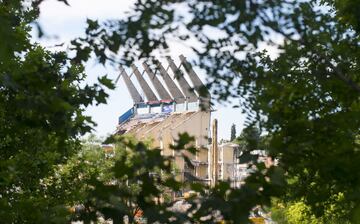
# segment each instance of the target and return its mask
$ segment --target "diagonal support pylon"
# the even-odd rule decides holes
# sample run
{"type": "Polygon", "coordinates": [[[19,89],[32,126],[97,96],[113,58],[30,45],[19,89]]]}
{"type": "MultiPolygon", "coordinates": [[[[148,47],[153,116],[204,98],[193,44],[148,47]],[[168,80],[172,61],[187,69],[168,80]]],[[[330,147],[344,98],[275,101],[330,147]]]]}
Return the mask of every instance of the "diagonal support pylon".
{"type": "Polygon", "coordinates": [[[191,64],[189,63],[183,55],[180,55],[179,57],[181,62],[189,76],[196,90],[197,89],[202,88],[204,85],[198,76],[192,68],[191,64]]]}
{"type": "Polygon", "coordinates": [[[172,99],[170,95],[165,88],[161,83],[149,66],[144,62],[142,65],[147,74],[156,90],[162,101],[171,101],[172,99]]]}
{"type": "Polygon", "coordinates": [[[168,61],[170,67],[175,75],[176,79],[177,79],[181,89],[183,89],[182,90],[188,101],[189,102],[195,102],[199,99],[198,98],[184,77],[183,73],[181,71],[175,64],[173,60],[169,57],[167,57],[167,61],[168,61]]]}
{"type": "Polygon", "coordinates": [[[184,103],[185,101],[185,97],[178,87],[177,87],[175,83],[165,69],[159,61],[158,64],[158,68],[162,77],[163,78],[166,85],[173,98],[176,103],[184,103]]]}
{"type": "Polygon", "coordinates": [[[146,97],[148,102],[157,102],[158,100],[156,96],[148,84],[142,76],[138,69],[137,68],[133,63],[131,66],[134,73],[146,97]]]}
{"type": "Polygon", "coordinates": [[[198,93],[200,100],[201,105],[205,108],[210,108],[210,99],[211,99],[209,90],[208,90],[198,76],[193,69],[191,65],[182,54],[179,57],[181,62],[190,78],[190,79],[194,86],[195,91],[198,93]]]}
{"type": "Polygon", "coordinates": [[[134,103],[135,104],[139,103],[144,102],[141,96],[132,82],[125,70],[121,65],[120,67],[120,76],[122,76],[132,98],[134,103]]]}

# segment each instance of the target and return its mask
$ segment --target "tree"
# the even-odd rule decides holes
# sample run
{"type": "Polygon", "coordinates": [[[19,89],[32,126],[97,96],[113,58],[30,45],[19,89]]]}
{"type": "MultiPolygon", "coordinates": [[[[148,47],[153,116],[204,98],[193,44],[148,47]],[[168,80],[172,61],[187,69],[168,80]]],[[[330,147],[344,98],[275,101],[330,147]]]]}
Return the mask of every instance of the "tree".
{"type": "Polygon", "coordinates": [[[300,223],[327,224],[325,223],[345,223],[343,224],[353,223],[349,220],[348,213],[348,209],[352,209],[349,207],[344,207],[342,201],[344,198],[342,194],[338,194],[340,195],[335,195],[327,200],[324,215],[320,217],[316,217],[310,206],[306,205],[303,200],[288,202],[282,202],[278,200],[274,200],[271,210],[272,217],[275,222],[280,224],[283,223],[295,224],[300,223]]]}
{"type": "MultiPolygon", "coordinates": [[[[116,35],[121,44],[115,45],[114,54],[121,45],[123,53],[121,63],[128,63],[138,58],[153,56],[155,49],[168,49],[169,37],[180,42],[190,40],[188,44],[198,57],[194,62],[206,71],[216,99],[225,100],[230,97],[241,98],[239,107],[248,114],[248,124],[258,124],[262,131],[270,135],[268,153],[279,161],[276,174],[264,168],[264,173],[255,173],[247,179],[250,183],[256,182],[258,187],[256,193],[261,196],[256,203],[267,204],[270,196],[284,197],[284,200],[293,201],[303,200],[318,217],[324,214],[327,199],[340,193],[344,194],[344,204],[349,205],[349,219],[359,213],[360,196],[357,190],[360,184],[359,167],[356,162],[360,158],[358,141],[360,122],[359,94],[360,90],[359,63],[359,28],[358,1],[258,1],[254,0],[240,1],[156,1],[146,0],[136,2],[134,13],[125,19],[107,26],[106,33],[99,25],[88,28],[90,35],[84,39],[77,41],[79,45],[97,40],[111,43],[109,48],[102,49],[98,56],[100,60],[112,59],[110,52],[116,42],[111,42],[116,35]],[[285,192],[278,192],[272,185],[285,178],[286,182],[281,188],[285,192]],[[276,52],[276,56],[271,56],[260,46],[269,44],[276,52]]],[[[103,44],[92,47],[96,50],[103,44]]]]}
{"type": "MultiPolygon", "coordinates": [[[[357,190],[360,184],[359,147],[360,108],[359,97],[360,90],[359,63],[359,28],[358,1],[325,0],[321,1],[266,1],[250,0],[211,1],[137,0],[132,14],[120,21],[110,21],[104,24],[89,20],[84,37],[73,40],[70,47],[76,53],[70,58],[63,53],[52,53],[31,44],[28,40],[29,23],[37,17],[39,0],[29,9],[21,6],[22,0],[12,1],[3,1],[0,8],[2,23],[0,36],[1,82],[1,122],[2,156],[1,161],[2,195],[0,204],[5,222],[22,222],[29,220],[39,220],[42,210],[53,207],[61,202],[46,201],[38,191],[40,181],[51,172],[52,164],[63,162],[78,146],[76,137],[89,129],[81,109],[95,99],[102,103],[106,95],[98,86],[81,88],[74,83],[82,80],[82,65],[93,53],[101,63],[114,62],[129,64],[140,58],[153,56],[156,48],[165,54],[170,41],[186,41],[198,57],[194,62],[208,73],[208,84],[212,87],[214,99],[222,101],[231,98],[241,98],[239,107],[248,115],[247,126],[256,125],[269,136],[267,153],[278,161],[278,165],[267,168],[247,153],[240,158],[258,168],[247,178],[242,189],[232,189],[228,183],[219,183],[215,188],[204,191],[199,187],[193,186],[201,195],[187,215],[186,220],[201,222],[201,217],[210,217],[208,222],[214,222],[216,217],[208,211],[217,210],[224,219],[235,223],[246,222],[250,211],[255,205],[271,205],[271,198],[276,197],[290,204],[301,201],[316,216],[324,216],[329,198],[342,194],[341,206],[347,208],[345,217],[354,222],[359,221],[360,195],[357,190]],[[276,50],[276,57],[271,56],[261,48],[265,44],[276,50]],[[29,204],[38,209],[26,210],[29,204]],[[29,167],[35,170],[27,176],[29,167]]],[[[108,199],[122,191],[122,185],[112,190],[106,201],[102,200],[101,194],[94,194],[94,201],[103,201],[106,206],[92,206],[97,211],[116,216],[112,210],[117,203],[108,199]]],[[[113,169],[125,178],[124,167],[134,177],[134,169],[121,163],[113,169]]],[[[99,79],[103,84],[111,86],[108,79],[99,79]]],[[[161,213],[155,213],[160,221],[165,222],[161,213]]],[[[154,180],[150,180],[150,189],[158,189],[152,185],[154,180]]],[[[140,173],[141,178],[148,178],[144,173],[140,173]]],[[[104,189],[100,183],[95,189],[104,189]]],[[[153,165],[149,156],[149,165],[153,165]]]]}
{"type": "Polygon", "coordinates": [[[104,89],[113,87],[106,77],[99,78],[99,82],[93,85],[87,85],[83,83],[85,76],[83,64],[75,62],[69,58],[66,52],[51,52],[29,40],[32,22],[38,17],[38,0],[31,5],[24,6],[24,0],[0,1],[0,19],[1,23],[0,36],[0,153],[0,220],[5,223],[37,223],[62,222],[57,219],[66,213],[65,203],[67,198],[57,198],[49,199],[44,192],[43,180],[53,174],[55,166],[64,162],[81,148],[80,136],[90,131],[93,125],[91,118],[83,114],[84,109],[89,105],[95,103],[104,103],[107,96],[104,89]]]}
{"type": "Polygon", "coordinates": [[[260,129],[254,126],[248,126],[242,130],[241,134],[236,138],[234,142],[238,144],[240,148],[241,151],[245,151],[262,150],[266,150],[265,141],[270,137],[268,136],[261,136],[260,129]]]}
{"type": "MultiPolygon", "coordinates": [[[[198,221],[199,217],[192,217],[191,214],[196,215],[197,209],[194,205],[199,203],[188,198],[189,212],[177,211],[174,205],[174,201],[166,200],[166,196],[178,190],[186,185],[200,194],[204,190],[200,184],[187,184],[176,181],[173,172],[172,158],[168,156],[162,156],[160,149],[152,148],[130,137],[117,136],[111,137],[106,141],[114,143],[113,152],[105,152],[99,144],[94,144],[92,135],[85,142],[84,147],[64,164],[59,164],[54,174],[44,179],[45,193],[48,199],[67,198],[67,205],[74,213],[59,217],[73,221],[80,220],[86,223],[97,222],[102,218],[106,220],[110,219],[115,223],[123,223],[125,216],[129,223],[137,223],[136,215],[140,213],[149,223],[159,222],[164,223],[183,223],[190,220],[198,221]]],[[[192,147],[184,148],[186,144],[190,144],[194,139],[186,134],[180,136],[180,140],[173,147],[175,151],[183,149],[193,151],[192,147]]]]}
{"type": "Polygon", "coordinates": [[[231,132],[230,141],[233,141],[236,137],[236,128],[235,124],[232,124],[231,128],[231,132]]]}

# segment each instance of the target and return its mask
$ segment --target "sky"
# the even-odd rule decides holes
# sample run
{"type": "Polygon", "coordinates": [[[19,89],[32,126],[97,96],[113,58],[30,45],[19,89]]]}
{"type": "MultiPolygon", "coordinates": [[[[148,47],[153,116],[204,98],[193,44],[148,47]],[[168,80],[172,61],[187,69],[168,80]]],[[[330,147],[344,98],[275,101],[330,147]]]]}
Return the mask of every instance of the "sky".
{"type": "MultiPolygon", "coordinates": [[[[124,17],[126,11],[130,10],[135,1],[131,0],[69,0],[70,7],[55,0],[47,0],[42,3],[41,8],[39,22],[47,37],[35,41],[50,49],[56,50],[55,45],[61,43],[68,42],[72,39],[82,35],[84,32],[86,18],[102,20],[115,19],[124,17]]],[[[116,85],[116,89],[112,91],[108,91],[109,97],[106,105],[92,106],[86,109],[86,114],[92,117],[97,124],[95,128],[94,133],[99,136],[106,136],[114,132],[120,115],[132,107],[133,103],[129,93],[121,78],[116,85]]],[[[230,133],[231,125],[235,124],[237,129],[237,133],[240,133],[244,125],[245,115],[241,114],[241,109],[237,108],[232,108],[232,105],[220,105],[216,104],[214,107],[215,111],[211,114],[211,119],[217,119],[219,128],[218,133],[219,139],[230,139],[230,133]]],[[[88,76],[87,81],[94,82],[98,76],[107,74],[109,78],[114,79],[114,81],[120,72],[112,67],[105,67],[93,61],[86,66],[86,72],[88,76]]],[[[178,55],[182,54],[186,57],[190,58],[194,56],[191,51],[184,49],[184,46],[178,43],[173,43],[170,47],[173,58],[176,64],[179,64],[178,55]]],[[[198,68],[194,67],[195,72],[199,75],[202,80],[205,80],[206,74],[198,68]]],[[[134,62],[136,64],[141,68],[140,63],[134,62]]],[[[128,67],[127,71],[131,71],[128,67]]]]}

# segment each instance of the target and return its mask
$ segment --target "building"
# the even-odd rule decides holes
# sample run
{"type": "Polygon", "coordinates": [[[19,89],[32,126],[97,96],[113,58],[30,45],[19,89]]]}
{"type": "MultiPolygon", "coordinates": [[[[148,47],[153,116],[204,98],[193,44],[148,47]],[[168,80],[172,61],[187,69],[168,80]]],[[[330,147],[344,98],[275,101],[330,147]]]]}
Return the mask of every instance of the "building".
{"type": "Polygon", "coordinates": [[[199,181],[208,184],[214,184],[219,180],[230,181],[234,187],[240,187],[244,180],[251,170],[247,164],[239,164],[239,157],[241,153],[237,144],[231,143],[225,143],[218,146],[217,137],[217,120],[213,122],[212,131],[210,131],[211,110],[210,105],[210,95],[197,75],[186,60],[182,55],[179,57],[181,62],[178,67],[171,58],[167,58],[168,66],[168,70],[160,63],[155,64],[155,71],[151,69],[147,63],[142,63],[143,73],[136,66],[132,64],[130,77],[123,67],[120,74],[126,85],[133,100],[134,104],[131,108],[120,116],[116,132],[121,135],[131,135],[140,140],[150,140],[152,147],[156,147],[162,149],[162,154],[166,156],[173,156],[179,180],[186,181],[199,181]],[[180,133],[186,132],[195,138],[194,146],[198,149],[195,155],[185,152],[174,151],[170,147],[177,139],[180,133]],[[133,74],[137,82],[140,87],[140,91],[136,88],[131,78],[133,74]],[[184,157],[184,153],[190,160],[191,164],[185,162],[184,157]],[[200,91],[203,93],[205,88],[206,96],[200,96],[200,91]],[[142,74],[147,74],[148,82],[142,74]]]}
{"type": "Polygon", "coordinates": [[[209,182],[209,160],[208,137],[210,133],[210,96],[208,92],[206,96],[200,96],[199,92],[205,88],[203,84],[184,57],[180,56],[181,65],[177,66],[171,58],[167,58],[168,65],[173,75],[171,76],[168,70],[160,63],[157,63],[155,72],[145,63],[142,64],[145,73],[150,81],[149,84],[135,65],[131,66],[132,72],[129,76],[124,68],[120,68],[122,77],[129,91],[134,103],[133,107],[120,116],[116,134],[122,134],[132,135],[141,140],[151,140],[152,147],[158,147],[162,150],[163,155],[174,157],[175,163],[178,173],[178,178],[182,180],[188,180],[194,178],[198,181],[209,182]],[[172,150],[169,146],[177,140],[179,133],[186,132],[195,138],[195,145],[198,151],[195,155],[185,152],[179,152],[172,150]],[[134,75],[140,87],[140,92],[135,86],[130,77],[134,75]],[[191,164],[185,163],[183,153],[190,159],[191,164]]]}
{"type": "MultiPolygon", "coordinates": [[[[249,163],[240,163],[240,157],[243,153],[238,144],[228,142],[218,146],[218,180],[229,181],[233,187],[238,188],[243,184],[245,180],[254,169],[249,163]]],[[[264,150],[254,150],[250,153],[257,156],[257,162],[264,162],[265,166],[269,167],[275,164],[274,163],[264,150]]]]}

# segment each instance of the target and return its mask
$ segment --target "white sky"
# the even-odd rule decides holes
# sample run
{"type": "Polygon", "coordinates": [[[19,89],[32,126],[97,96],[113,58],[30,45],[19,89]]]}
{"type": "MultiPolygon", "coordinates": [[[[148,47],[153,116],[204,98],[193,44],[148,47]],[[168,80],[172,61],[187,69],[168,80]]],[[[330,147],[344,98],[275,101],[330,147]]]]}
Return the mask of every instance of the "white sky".
{"type": "MultiPolygon", "coordinates": [[[[131,0],[69,0],[70,7],[54,0],[48,0],[41,4],[41,12],[39,21],[45,33],[50,36],[57,36],[57,39],[51,38],[44,38],[39,42],[44,46],[51,47],[53,45],[68,41],[84,33],[85,22],[87,18],[103,20],[120,18],[124,16],[124,12],[129,10],[135,1],[131,0]]],[[[86,113],[91,116],[98,125],[95,129],[95,133],[100,136],[104,136],[114,131],[118,121],[118,117],[132,106],[132,100],[121,78],[115,90],[109,92],[108,104],[104,105],[94,106],[87,109],[86,113]]],[[[243,127],[244,117],[241,113],[241,109],[234,109],[228,106],[215,105],[216,111],[212,113],[212,119],[217,118],[219,127],[219,139],[230,139],[230,128],[232,123],[236,124],[238,135],[243,127]]],[[[93,62],[86,67],[89,82],[93,81],[100,75],[108,74],[109,78],[115,79],[119,72],[110,67],[106,68],[93,62]]],[[[183,45],[175,43],[171,46],[171,53],[174,57],[176,64],[179,64],[177,56],[181,54],[189,58],[193,56],[189,50],[184,49],[183,45]]],[[[204,81],[206,75],[200,69],[195,67],[194,69],[204,81]]],[[[136,63],[141,68],[140,64],[136,63]]]]}

